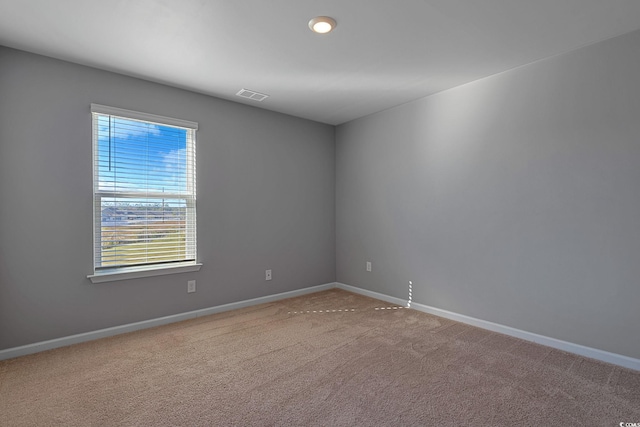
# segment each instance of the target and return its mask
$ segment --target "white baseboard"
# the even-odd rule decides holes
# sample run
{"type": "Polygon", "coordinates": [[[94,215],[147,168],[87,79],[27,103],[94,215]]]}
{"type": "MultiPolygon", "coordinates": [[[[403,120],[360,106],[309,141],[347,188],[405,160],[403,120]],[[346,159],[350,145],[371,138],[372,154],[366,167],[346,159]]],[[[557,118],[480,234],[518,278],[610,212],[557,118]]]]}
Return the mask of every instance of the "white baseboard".
{"type": "MultiPolygon", "coordinates": [[[[26,345],[18,347],[0,350],[0,360],[3,360],[79,343],[158,326],[213,314],[294,297],[326,290],[334,288],[338,288],[401,306],[407,306],[407,300],[394,297],[352,286],[336,282],[297,290],[212,307],[119,326],[99,330],[26,345]]],[[[640,371],[640,360],[622,355],[588,347],[544,336],[495,323],[413,302],[411,308],[427,313],[514,337],[605,362],[640,371]]]]}
{"type": "MultiPolygon", "coordinates": [[[[640,360],[622,355],[588,347],[581,345],[544,336],[495,323],[444,310],[422,304],[411,302],[411,308],[420,311],[503,334],[511,336],[568,352],[635,370],[640,371],[640,360]]],[[[336,287],[348,291],[402,306],[406,307],[408,301],[394,297],[344,284],[340,283],[336,283],[336,287]]]]}
{"type": "Polygon", "coordinates": [[[2,350],[0,350],[0,360],[8,359],[84,342],[135,331],[208,315],[270,302],[335,288],[337,283],[329,283],[327,284],[256,298],[222,305],[163,317],[79,334],[2,350]]]}

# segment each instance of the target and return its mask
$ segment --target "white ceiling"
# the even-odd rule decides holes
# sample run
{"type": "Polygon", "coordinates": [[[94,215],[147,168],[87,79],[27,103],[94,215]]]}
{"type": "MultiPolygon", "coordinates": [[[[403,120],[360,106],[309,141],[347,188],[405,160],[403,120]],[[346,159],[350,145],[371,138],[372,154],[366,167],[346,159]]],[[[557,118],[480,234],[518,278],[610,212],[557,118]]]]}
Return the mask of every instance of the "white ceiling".
{"type": "Polygon", "coordinates": [[[640,28],[640,0],[233,0],[0,0],[0,44],[11,47],[167,84],[263,108],[331,124],[338,124],[440,91],[547,57],[635,30],[640,28]],[[336,19],[338,26],[332,33],[323,36],[312,33],[307,26],[308,20],[319,15],[329,15],[336,19]],[[260,103],[234,96],[242,88],[269,94],[269,98],[260,103]]]}

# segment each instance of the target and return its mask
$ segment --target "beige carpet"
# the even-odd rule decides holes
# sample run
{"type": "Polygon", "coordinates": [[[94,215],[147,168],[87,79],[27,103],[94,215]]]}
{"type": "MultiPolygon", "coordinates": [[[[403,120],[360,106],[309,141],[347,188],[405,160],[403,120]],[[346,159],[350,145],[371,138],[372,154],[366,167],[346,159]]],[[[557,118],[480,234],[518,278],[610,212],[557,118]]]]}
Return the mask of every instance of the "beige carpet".
{"type": "Polygon", "coordinates": [[[388,309],[389,304],[337,289],[187,321],[0,362],[0,426],[42,425],[79,426],[187,425],[212,426],[291,425],[354,426],[367,425],[392,426],[617,426],[622,422],[640,422],[640,372],[617,367],[404,308],[388,309]]]}

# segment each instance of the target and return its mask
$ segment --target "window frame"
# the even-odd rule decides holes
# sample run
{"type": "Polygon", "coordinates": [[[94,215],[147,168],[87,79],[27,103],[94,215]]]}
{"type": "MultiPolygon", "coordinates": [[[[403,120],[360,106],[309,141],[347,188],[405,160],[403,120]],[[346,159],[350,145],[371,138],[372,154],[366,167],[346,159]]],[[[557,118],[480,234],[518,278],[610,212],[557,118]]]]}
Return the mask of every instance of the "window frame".
{"type": "Polygon", "coordinates": [[[199,123],[183,120],[91,103],[92,138],[93,232],[93,274],[87,276],[93,283],[97,283],[170,274],[199,271],[202,265],[197,259],[197,241],[196,186],[196,133],[199,123]],[[97,202],[103,198],[107,197],[141,198],[140,193],[135,192],[99,190],[97,182],[98,148],[97,115],[106,115],[135,120],[157,125],[183,128],[192,132],[192,150],[187,150],[187,175],[194,179],[187,179],[187,194],[167,193],[145,193],[144,198],[169,198],[184,199],[187,206],[187,219],[186,224],[192,224],[194,228],[193,235],[193,260],[187,261],[170,261],[153,264],[130,266],[104,267],[98,265],[98,253],[101,249],[102,227],[102,215],[97,202]]]}

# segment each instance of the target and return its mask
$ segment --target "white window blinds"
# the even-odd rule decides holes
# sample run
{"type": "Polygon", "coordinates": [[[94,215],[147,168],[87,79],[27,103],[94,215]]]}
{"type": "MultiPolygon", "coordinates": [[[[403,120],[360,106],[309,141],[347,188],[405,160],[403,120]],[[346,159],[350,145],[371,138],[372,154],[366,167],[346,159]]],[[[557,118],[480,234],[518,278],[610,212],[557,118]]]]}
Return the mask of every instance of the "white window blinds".
{"type": "Polygon", "coordinates": [[[149,268],[175,263],[196,262],[196,177],[195,144],[196,123],[92,104],[94,171],[94,270],[99,271],[122,267],[145,266],[149,268]]]}

